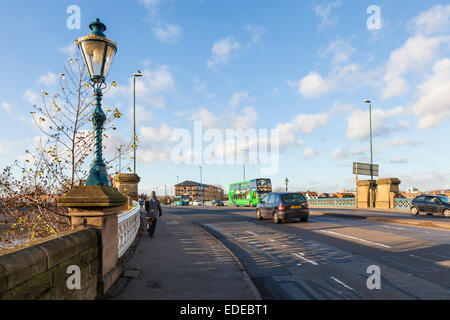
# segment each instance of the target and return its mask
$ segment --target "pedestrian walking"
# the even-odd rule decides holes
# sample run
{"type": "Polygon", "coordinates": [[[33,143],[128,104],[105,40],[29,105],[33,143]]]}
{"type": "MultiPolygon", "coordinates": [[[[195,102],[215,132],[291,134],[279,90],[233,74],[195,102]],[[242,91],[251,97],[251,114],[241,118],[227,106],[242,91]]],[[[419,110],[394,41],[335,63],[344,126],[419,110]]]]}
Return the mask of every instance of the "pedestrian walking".
{"type": "Polygon", "coordinates": [[[159,201],[156,197],[156,193],[153,190],[150,199],[145,201],[145,205],[144,205],[146,213],[147,227],[148,232],[150,237],[153,237],[154,235],[155,230],[157,221],[157,217],[156,215],[158,210],[159,216],[163,215],[162,214],[162,209],[159,201]]]}

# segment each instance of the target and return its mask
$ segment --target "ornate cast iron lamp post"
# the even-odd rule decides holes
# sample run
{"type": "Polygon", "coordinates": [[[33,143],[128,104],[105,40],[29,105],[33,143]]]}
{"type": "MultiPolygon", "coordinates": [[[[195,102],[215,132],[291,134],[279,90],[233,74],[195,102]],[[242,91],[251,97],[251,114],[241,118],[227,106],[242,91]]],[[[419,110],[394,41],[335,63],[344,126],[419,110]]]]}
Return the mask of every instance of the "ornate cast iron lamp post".
{"type": "Polygon", "coordinates": [[[86,36],[82,37],[77,40],[77,44],[81,51],[89,73],[90,79],[90,83],[94,90],[95,104],[95,109],[92,116],[92,120],[94,125],[95,135],[95,155],[86,184],[87,186],[92,185],[111,186],[111,182],[107,174],[106,166],[102,156],[102,142],[103,126],[106,119],[106,116],[101,107],[102,91],[106,86],[105,81],[117,49],[117,45],[113,41],[109,40],[103,32],[106,30],[106,26],[97,19],[88,26],[93,31],[86,36]]]}
{"type": "Polygon", "coordinates": [[[285,181],[286,187],[286,193],[288,190],[288,185],[289,181],[287,177],[286,177],[285,181]]]}

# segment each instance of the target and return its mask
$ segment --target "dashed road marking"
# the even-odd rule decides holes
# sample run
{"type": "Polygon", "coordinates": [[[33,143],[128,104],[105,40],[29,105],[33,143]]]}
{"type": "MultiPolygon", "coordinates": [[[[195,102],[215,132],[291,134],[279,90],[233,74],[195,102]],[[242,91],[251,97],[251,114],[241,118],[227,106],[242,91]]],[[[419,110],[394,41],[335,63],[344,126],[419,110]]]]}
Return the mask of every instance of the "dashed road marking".
{"type": "Polygon", "coordinates": [[[395,227],[383,225],[383,227],[392,229],[403,230],[407,230],[405,228],[397,227],[395,227]]]}
{"type": "Polygon", "coordinates": [[[305,258],[303,253],[291,253],[295,256],[307,262],[317,266],[319,264],[315,262],[306,258],[305,258]]]}
{"type": "Polygon", "coordinates": [[[437,262],[429,259],[424,258],[414,255],[411,254],[408,256],[419,259],[424,261],[436,263],[434,262],[437,262]]]}
{"type": "Polygon", "coordinates": [[[347,285],[345,283],[334,277],[330,277],[331,279],[340,284],[346,288],[352,291],[354,291],[354,289],[347,285]]]}
{"type": "Polygon", "coordinates": [[[348,238],[356,240],[363,242],[369,243],[375,245],[381,246],[387,248],[391,248],[393,247],[380,243],[371,241],[364,239],[339,233],[333,231],[325,230],[320,230],[318,231],[323,232],[337,235],[339,236],[348,238]]]}
{"type": "Polygon", "coordinates": [[[250,231],[245,231],[248,233],[253,235],[254,236],[258,236],[258,235],[250,231]]]}

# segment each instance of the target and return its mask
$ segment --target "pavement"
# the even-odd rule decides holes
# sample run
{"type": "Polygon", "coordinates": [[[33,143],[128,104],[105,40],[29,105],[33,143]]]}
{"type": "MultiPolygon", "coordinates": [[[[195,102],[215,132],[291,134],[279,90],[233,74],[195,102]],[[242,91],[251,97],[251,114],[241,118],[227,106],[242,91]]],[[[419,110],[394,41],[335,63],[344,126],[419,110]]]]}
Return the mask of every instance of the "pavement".
{"type": "Polygon", "coordinates": [[[369,221],[387,222],[390,223],[408,225],[434,228],[450,230],[450,219],[442,216],[429,216],[425,214],[421,214],[416,216],[411,215],[408,210],[377,209],[357,209],[353,208],[339,209],[334,208],[330,209],[322,208],[310,208],[310,215],[321,215],[332,216],[340,218],[346,218],[363,219],[369,221]]]}
{"type": "Polygon", "coordinates": [[[260,300],[261,296],[244,269],[242,265],[232,252],[213,236],[196,224],[182,220],[177,216],[163,212],[163,216],[158,219],[154,237],[150,238],[146,232],[142,234],[134,254],[127,263],[124,271],[109,293],[107,299],[118,300],[260,300]]]}

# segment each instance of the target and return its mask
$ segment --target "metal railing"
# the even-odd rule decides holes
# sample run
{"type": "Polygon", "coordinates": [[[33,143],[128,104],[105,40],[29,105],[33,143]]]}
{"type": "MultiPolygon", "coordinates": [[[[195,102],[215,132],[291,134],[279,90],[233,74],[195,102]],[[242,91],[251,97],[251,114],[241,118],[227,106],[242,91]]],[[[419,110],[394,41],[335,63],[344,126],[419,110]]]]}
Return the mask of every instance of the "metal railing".
{"type": "Polygon", "coordinates": [[[135,239],[139,229],[140,225],[140,205],[135,201],[132,202],[133,207],[128,211],[118,215],[118,257],[120,258],[128,249],[135,239]]]}
{"type": "Polygon", "coordinates": [[[309,207],[356,207],[356,203],[355,198],[319,198],[317,199],[311,199],[307,200],[309,207]]]}
{"type": "Polygon", "coordinates": [[[411,203],[413,199],[401,198],[394,198],[394,208],[397,209],[410,209],[411,203]]]}

